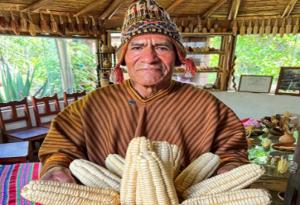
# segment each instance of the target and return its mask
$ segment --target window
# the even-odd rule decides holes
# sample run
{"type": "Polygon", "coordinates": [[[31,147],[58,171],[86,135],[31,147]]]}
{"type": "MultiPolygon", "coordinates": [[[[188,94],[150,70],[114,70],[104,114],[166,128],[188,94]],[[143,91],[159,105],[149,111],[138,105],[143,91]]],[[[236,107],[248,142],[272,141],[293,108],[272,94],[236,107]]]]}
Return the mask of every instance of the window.
{"type": "Polygon", "coordinates": [[[287,67],[300,66],[300,34],[294,35],[289,34],[282,37],[278,35],[274,36],[272,35],[268,35],[260,36],[256,35],[238,36],[236,50],[236,55],[237,57],[235,69],[235,82],[238,83],[241,75],[273,75],[273,81],[271,89],[271,92],[275,92],[276,87],[280,70],[280,67],[287,67]]]}
{"type": "Polygon", "coordinates": [[[96,41],[89,39],[72,39],[56,38],[34,37],[6,36],[1,34],[0,39],[0,102],[4,102],[14,100],[19,100],[26,96],[48,96],[57,93],[61,96],[64,90],[70,92],[80,90],[90,90],[95,88],[96,76],[96,41]]]}

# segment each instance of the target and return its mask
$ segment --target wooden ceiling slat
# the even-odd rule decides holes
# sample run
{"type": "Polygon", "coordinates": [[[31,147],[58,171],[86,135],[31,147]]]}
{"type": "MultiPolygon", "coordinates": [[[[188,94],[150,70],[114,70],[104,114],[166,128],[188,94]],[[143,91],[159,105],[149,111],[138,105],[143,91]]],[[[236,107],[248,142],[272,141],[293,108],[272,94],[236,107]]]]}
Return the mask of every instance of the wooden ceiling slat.
{"type": "Polygon", "coordinates": [[[51,2],[53,1],[51,0],[38,0],[31,4],[27,7],[22,10],[24,12],[32,11],[34,12],[41,8],[42,7],[50,3],[51,2]]]}
{"type": "Polygon", "coordinates": [[[103,20],[104,19],[111,19],[111,18],[116,12],[120,7],[124,0],[114,0],[112,4],[107,8],[105,10],[101,15],[99,18],[103,20]]]}
{"type": "Polygon", "coordinates": [[[224,4],[229,0],[219,0],[217,3],[207,10],[207,12],[205,12],[202,16],[203,18],[207,18],[211,16],[211,14],[217,10],[224,4]]]}
{"type": "Polygon", "coordinates": [[[233,0],[232,3],[232,5],[230,11],[228,15],[228,20],[232,20],[236,19],[239,9],[241,1],[242,0],[233,0]]]}
{"type": "Polygon", "coordinates": [[[183,0],[174,0],[176,1],[172,3],[166,10],[169,12],[173,10],[175,8],[180,4],[185,1],[183,0]]]}
{"type": "Polygon", "coordinates": [[[85,14],[91,11],[92,10],[93,10],[103,4],[103,2],[98,0],[96,0],[94,1],[83,8],[77,12],[74,16],[77,16],[85,14]]]}
{"type": "Polygon", "coordinates": [[[284,17],[288,17],[294,8],[297,2],[297,0],[291,0],[288,4],[284,11],[282,15],[282,19],[284,17]]]}

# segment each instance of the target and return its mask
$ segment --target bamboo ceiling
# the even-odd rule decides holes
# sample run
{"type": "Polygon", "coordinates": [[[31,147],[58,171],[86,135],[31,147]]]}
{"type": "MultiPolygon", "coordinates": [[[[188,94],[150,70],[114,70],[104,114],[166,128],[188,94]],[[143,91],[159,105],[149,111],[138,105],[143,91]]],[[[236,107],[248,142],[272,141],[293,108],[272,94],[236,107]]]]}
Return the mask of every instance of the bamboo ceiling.
{"type": "MultiPolygon", "coordinates": [[[[0,33],[8,33],[37,35],[41,34],[46,35],[71,36],[77,35],[86,36],[96,36],[100,33],[108,29],[113,30],[119,29],[122,25],[123,18],[128,6],[132,0],[32,0],[0,0],[0,33]],[[24,26],[25,21],[28,24],[26,30],[24,26]],[[14,28],[15,24],[22,28],[14,28]]],[[[196,32],[202,32],[202,27],[205,26],[208,32],[232,32],[236,34],[271,33],[280,33],[299,32],[300,4],[300,0],[156,0],[160,5],[168,10],[171,16],[183,32],[196,32]],[[200,24],[203,26],[197,30],[194,29],[200,24]],[[216,30],[209,30],[213,28],[216,30]]]]}

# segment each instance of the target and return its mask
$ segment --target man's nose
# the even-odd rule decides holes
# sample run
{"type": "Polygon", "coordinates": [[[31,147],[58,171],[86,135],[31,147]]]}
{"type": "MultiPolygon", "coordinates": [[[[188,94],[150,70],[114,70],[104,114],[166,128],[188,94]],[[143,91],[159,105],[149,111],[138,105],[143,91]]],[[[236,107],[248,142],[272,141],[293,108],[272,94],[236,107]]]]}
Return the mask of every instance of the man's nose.
{"type": "Polygon", "coordinates": [[[154,47],[150,46],[146,46],[148,47],[144,48],[141,54],[141,55],[143,62],[148,63],[152,63],[157,62],[159,58],[158,59],[157,53],[154,47]]]}

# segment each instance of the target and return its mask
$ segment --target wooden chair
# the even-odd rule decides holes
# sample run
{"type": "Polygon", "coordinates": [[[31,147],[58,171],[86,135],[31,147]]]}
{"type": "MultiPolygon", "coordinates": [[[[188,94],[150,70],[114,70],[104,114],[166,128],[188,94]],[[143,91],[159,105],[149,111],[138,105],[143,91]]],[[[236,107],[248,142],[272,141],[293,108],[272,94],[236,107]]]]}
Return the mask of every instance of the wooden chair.
{"type": "Polygon", "coordinates": [[[69,100],[72,99],[73,99],[73,102],[77,100],[81,97],[85,96],[86,95],[86,91],[85,90],[81,92],[70,93],[64,92],[64,105],[65,107],[69,105],[69,100]]]}
{"type": "MultiPolygon", "coordinates": [[[[19,101],[13,101],[5,103],[0,103],[0,126],[3,137],[3,142],[12,141],[29,141],[29,158],[32,158],[35,153],[39,148],[34,144],[37,142],[41,143],[48,132],[48,129],[43,127],[33,127],[31,122],[28,105],[26,96],[23,100],[19,101]]],[[[16,146],[15,149],[19,149],[16,146]]]]}
{"type": "Polygon", "coordinates": [[[58,98],[57,94],[54,94],[56,95],[39,98],[32,96],[32,103],[36,121],[37,125],[38,126],[43,127],[50,128],[51,121],[54,115],[57,115],[60,111],[59,101],[58,98]],[[50,121],[49,119],[50,117],[50,121]]]}

